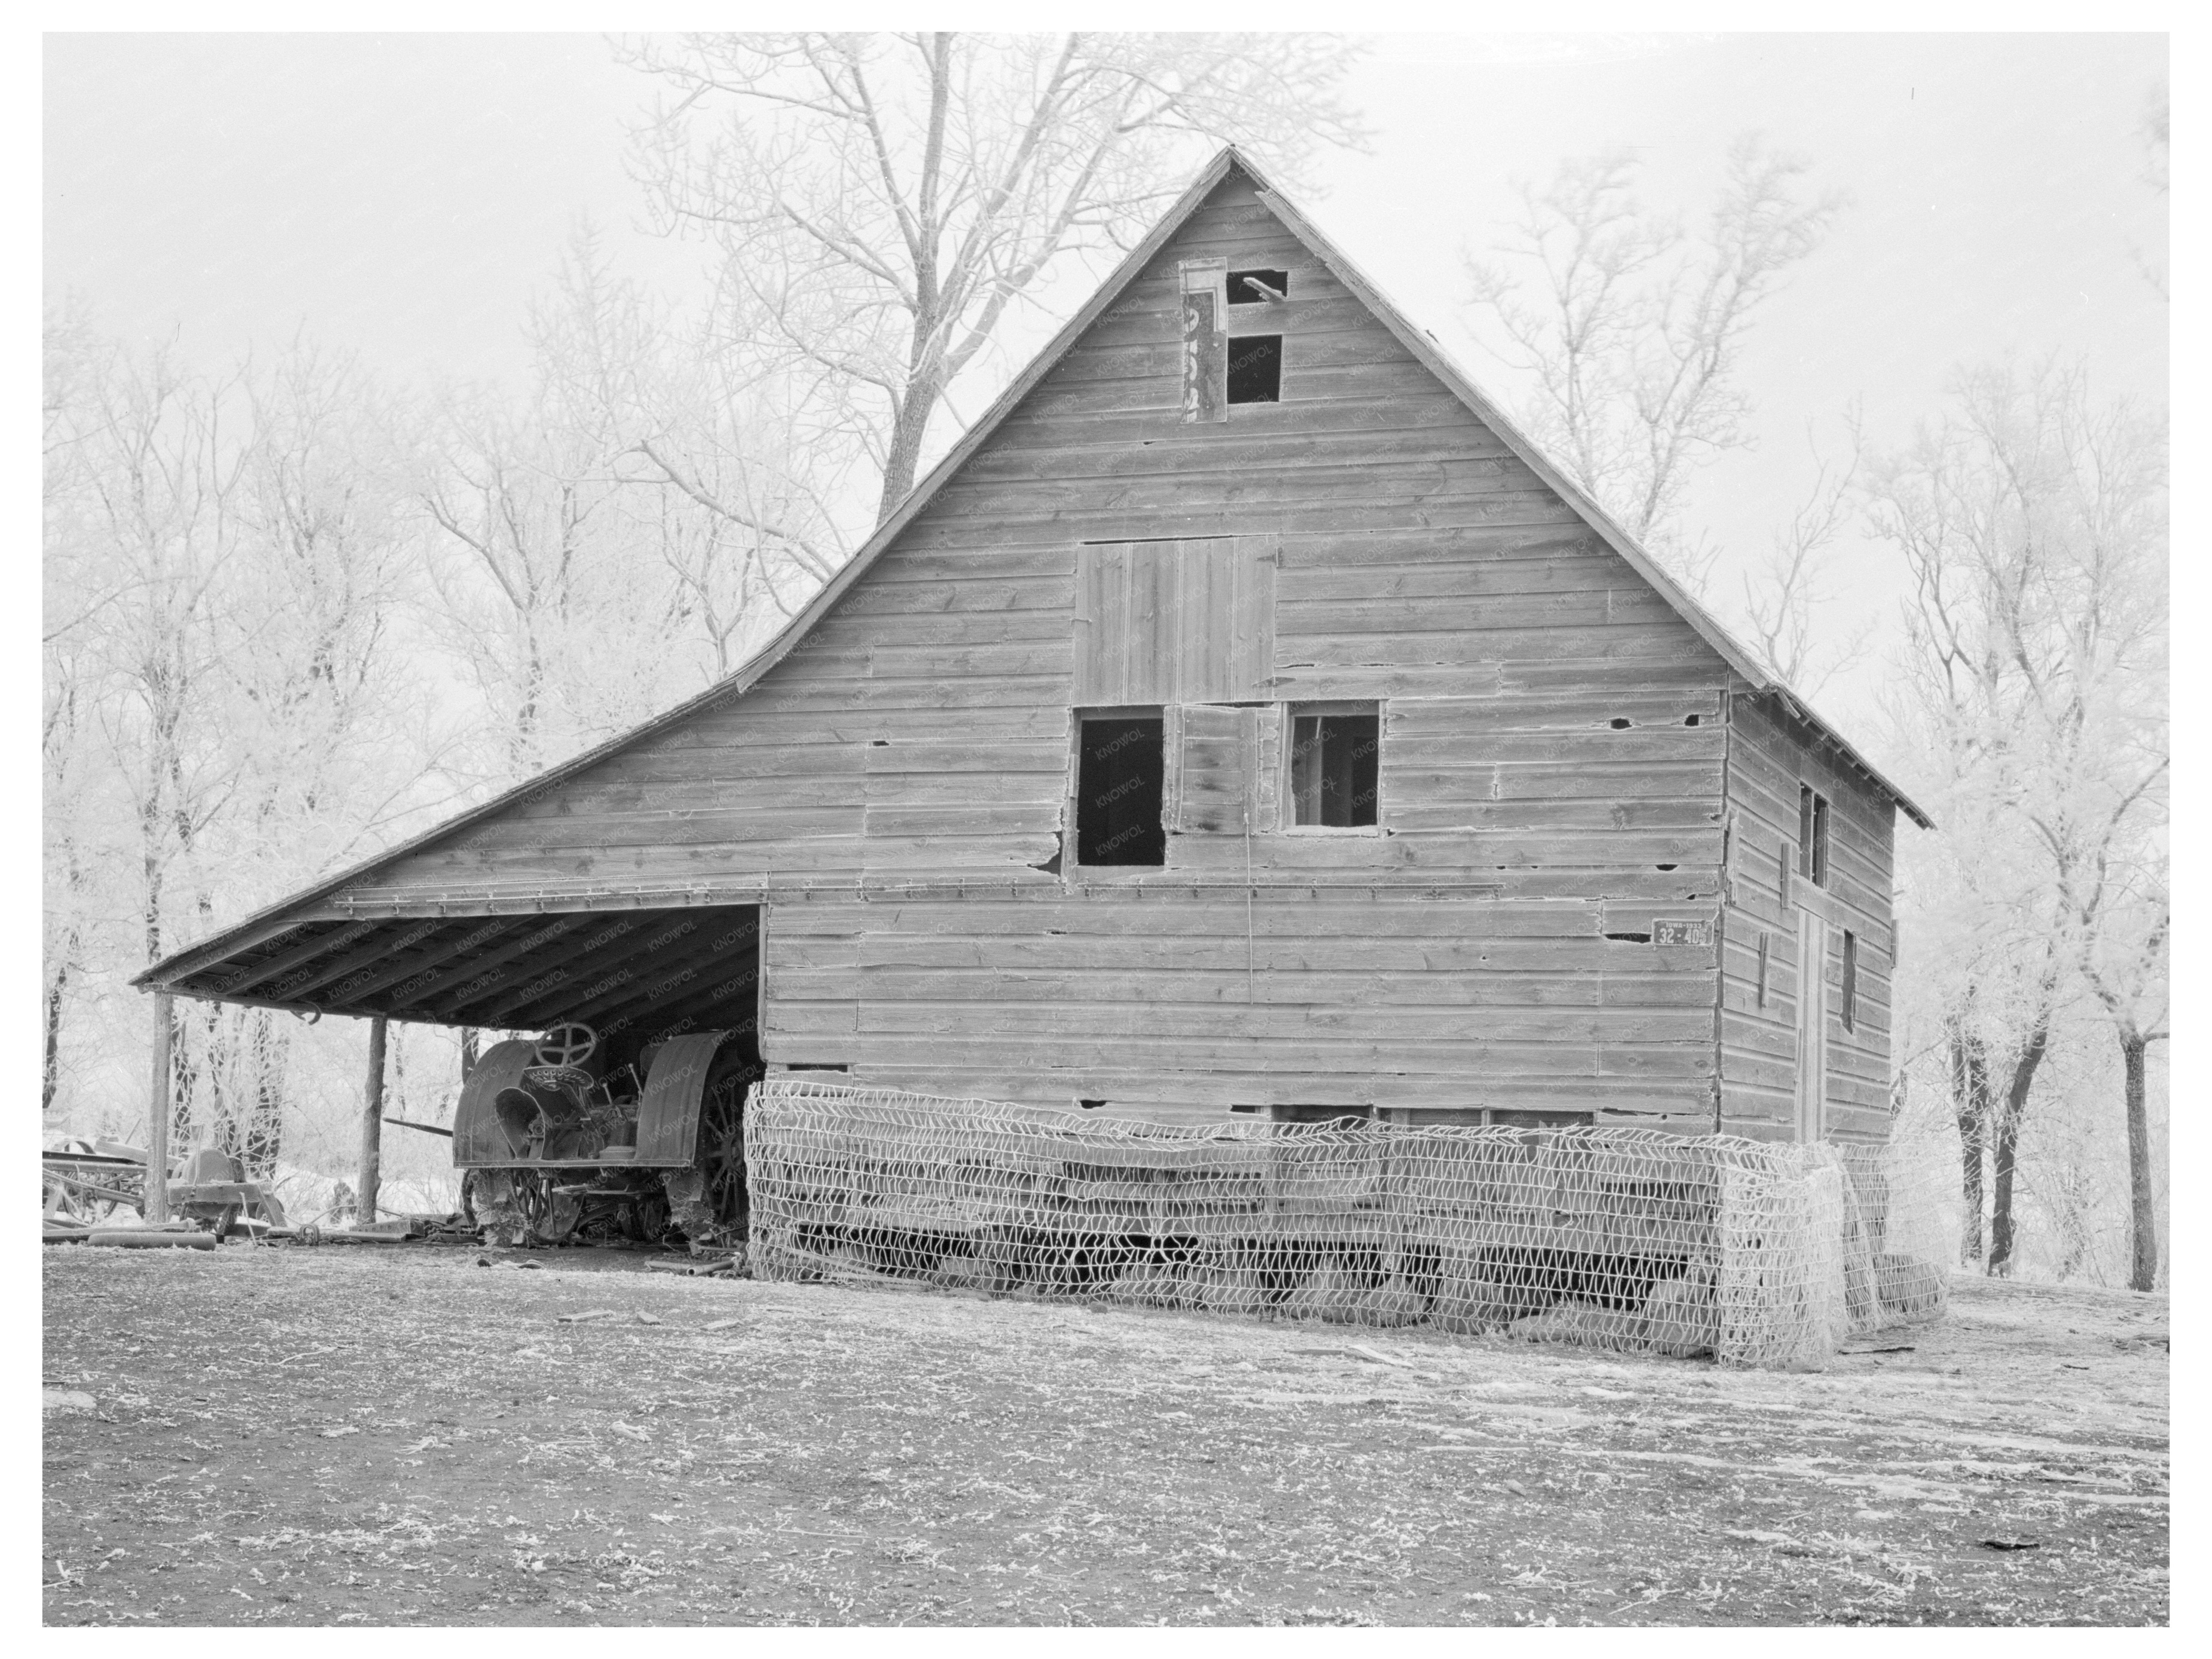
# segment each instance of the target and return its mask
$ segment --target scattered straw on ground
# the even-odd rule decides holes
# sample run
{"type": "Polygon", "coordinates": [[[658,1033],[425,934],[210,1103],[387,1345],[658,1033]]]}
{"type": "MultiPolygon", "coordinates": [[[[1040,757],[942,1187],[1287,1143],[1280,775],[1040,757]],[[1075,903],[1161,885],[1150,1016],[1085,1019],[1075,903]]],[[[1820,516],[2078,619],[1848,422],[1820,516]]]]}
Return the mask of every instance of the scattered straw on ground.
{"type": "Polygon", "coordinates": [[[1824,1374],[1765,1374],[1408,1333],[1346,1331],[868,1287],[716,1282],[644,1272],[635,1255],[496,1253],[422,1245],[304,1250],[228,1246],[216,1255],[46,1249],[46,1419],[44,1604],[50,1624],[1257,1624],[2154,1623],[2167,1618],[2166,1299],[1966,1281],[1942,1328],[1857,1342],[1824,1374]]]}

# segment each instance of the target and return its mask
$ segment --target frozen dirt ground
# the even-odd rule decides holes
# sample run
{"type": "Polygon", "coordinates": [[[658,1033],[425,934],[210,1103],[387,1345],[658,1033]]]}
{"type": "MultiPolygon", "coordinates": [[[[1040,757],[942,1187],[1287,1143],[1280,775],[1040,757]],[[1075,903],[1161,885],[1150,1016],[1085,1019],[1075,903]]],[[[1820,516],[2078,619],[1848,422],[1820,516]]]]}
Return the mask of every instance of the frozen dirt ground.
{"type": "Polygon", "coordinates": [[[214,1254],[45,1249],[45,1384],[93,1399],[45,1413],[43,1594],[49,1624],[2100,1624],[2167,1620],[2167,1308],[2165,1297],[1964,1280],[1946,1324],[1861,1340],[1824,1374],[1767,1374],[1404,1332],[1362,1332],[878,1288],[711,1281],[647,1272],[635,1255],[497,1252],[426,1245],[281,1249],[231,1244],[214,1254]],[[558,1315],[604,1308],[620,1320],[561,1325],[558,1315]]]}

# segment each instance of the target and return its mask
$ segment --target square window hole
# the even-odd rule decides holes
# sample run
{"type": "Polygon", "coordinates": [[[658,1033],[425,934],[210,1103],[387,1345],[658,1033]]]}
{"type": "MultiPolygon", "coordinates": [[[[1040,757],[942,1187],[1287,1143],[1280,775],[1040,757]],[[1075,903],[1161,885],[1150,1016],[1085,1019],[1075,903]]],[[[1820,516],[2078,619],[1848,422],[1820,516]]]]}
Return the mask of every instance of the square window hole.
{"type": "Polygon", "coordinates": [[[1289,272],[1271,268],[1229,271],[1226,281],[1227,303],[1231,306],[1251,305],[1286,300],[1289,293],[1289,272]]]}
{"type": "Polygon", "coordinates": [[[1228,341],[1227,402],[1231,404],[1279,402],[1280,397],[1283,337],[1277,335],[1231,337],[1228,341]]]}
{"type": "Polygon", "coordinates": [[[1360,712],[1292,713],[1291,777],[1293,823],[1300,827],[1358,828],[1377,824],[1380,716],[1377,709],[1360,712]]]}
{"type": "Polygon", "coordinates": [[[1076,810],[1078,865],[1087,866],[1164,866],[1166,838],[1161,814],[1164,775],[1164,721],[1160,715],[1084,718],[1080,722],[1076,810]]]}

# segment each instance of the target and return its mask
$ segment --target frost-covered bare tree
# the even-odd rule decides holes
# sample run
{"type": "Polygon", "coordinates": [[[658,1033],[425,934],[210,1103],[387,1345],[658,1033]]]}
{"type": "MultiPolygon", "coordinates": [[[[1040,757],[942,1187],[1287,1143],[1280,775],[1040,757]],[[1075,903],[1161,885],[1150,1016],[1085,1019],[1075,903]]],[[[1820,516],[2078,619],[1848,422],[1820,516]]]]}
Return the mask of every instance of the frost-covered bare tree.
{"type": "Polygon", "coordinates": [[[1547,186],[1522,186],[1522,216],[1490,260],[1467,259],[1479,331],[1502,337],[1499,357],[1528,383],[1515,412],[1538,443],[1695,593],[1706,589],[1717,550],[1685,532],[1680,514],[1690,478],[1717,453],[1746,446],[1748,403],[1739,374],[1744,344],[1756,315],[1795,267],[1816,249],[1845,202],[1838,192],[1804,195],[1805,162],[1779,154],[1755,134],[1731,144],[1723,185],[1699,232],[1651,213],[1639,196],[1638,159],[1626,148],[1563,161],[1547,186]]]}
{"type": "Polygon", "coordinates": [[[528,322],[532,367],[526,388],[447,386],[437,398],[438,416],[418,447],[416,496],[433,529],[431,570],[442,604],[438,635],[489,709],[501,741],[476,763],[483,778],[514,776],[608,736],[729,672],[841,564],[846,551],[828,506],[815,490],[805,454],[814,410],[781,400],[795,391],[789,378],[762,374],[714,331],[688,322],[612,269],[588,225],[575,232],[528,322]]]}
{"type": "Polygon", "coordinates": [[[2081,371],[2048,362],[2031,371],[1986,368],[1960,376],[1948,413],[1911,447],[1869,468],[1875,525],[1902,550],[1915,586],[1896,685],[1901,724],[1917,738],[1941,830],[1913,884],[1917,935],[1940,941],[1930,970],[1939,978],[1972,1200],[1984,1139],[1991,1158],[1990,1272],[2007,1272],[2015,1253],[2013,1193],[2021,1127],[2062,1010],[2088,990],[2141,1011],[2162,969],[2164,838],[2168,769],[2166,702],[2166,480],[2163,423],[2122,404],[2096,404],[2081,371]]]}
{"type": "MultiPolygon", "coordinates": [[[[127,351],[66,317],[48,329],[46,526],[47,849],[60,911],[50,936],[46,1015],[50,1080],[74,1029],[82,1026],[94,1056],[115,1047],[125,1006],[144,1017],[119,981],[191,935],[343,860],[410,812],[436,805],[422,790],[430,761],[391,635],[411,562],[393,516],[397,485],[382,453],[375,391],[351,363],[300,346],[217,375],[197,372],[168,347],[127,351]]],[[[175,1012],[172,1046],[178,1144],[189,1146],[196,1126],[263,1168],[279,1152],[289,1031],[263,1014],[207,1006],[175,1012]]]]}
{"type": "MultiPolygon", "coordinates": [[[[2138,132],[2146,152],[2142,180],[2161,200],[2168,196],[2170,185],[2170,88],[2163,81],[2148,94],[2138,132]]],[[[2163,252],[2153,256],[2138,248],[2134,254],[2139,270],[2161,299],[2170,298],[2168,270],[2163,252]]]]}
{"type": "Polygon", "coordinates": [[[1010,308],[1031,301],[1066,258],[1129,246],[1210,146],[1233,141],[1293,176],[1317,147],[1361,138],[1337,91],[1355,49],[1334,37],[1286,33],[1071,33],[998,36],[933,32],[904,34],[724,33],[639,41],[621,48],[627,61],[663,82],[664,94],[635,136],[635,169],[666,228],[703,233],[720,252],[724,285],[769,324],[758,344],[781,370],[824,379],[848,411],[847,468],[875,477],[878,523],[908,495],[951,395],[981,372],[1010,308]]]}
{"type": "Polygon", "coordinates": [[[2147,1097],[2149,1048],[2168,1038],[2167,981],[2172,920],[2163,836],[2156,846],[2139,848],[2135,859],[2116,863],[2106,872],[2118,890],[2105,903],[2103,922],[2087,948],[2084,968],[2092,990],[2108,1015],[2120,1055],[2129,1175],[2130,1288],[2148,1291],[2155,1286],[2160,1258],[2153,1145],[2147,1097]]]}
{"type": "Polygon", "coordinates": [[[1838,537],[1856,519],[1860,458],[1856,416],[1853,416],[1851,454],[1840,464],[1821,457],[1814,447],[1817,470],[1814,484],[1785,526],[1774,533],[1762,562],[1742,574],[1742,614],[1747,643],[1778,678],[1808,698],[1815,697],[1831,680],[1863,659],[1873,635],[1870,623],[1839,637],[1826,613],[1833,597],[1826,556],[1838,537]]]}

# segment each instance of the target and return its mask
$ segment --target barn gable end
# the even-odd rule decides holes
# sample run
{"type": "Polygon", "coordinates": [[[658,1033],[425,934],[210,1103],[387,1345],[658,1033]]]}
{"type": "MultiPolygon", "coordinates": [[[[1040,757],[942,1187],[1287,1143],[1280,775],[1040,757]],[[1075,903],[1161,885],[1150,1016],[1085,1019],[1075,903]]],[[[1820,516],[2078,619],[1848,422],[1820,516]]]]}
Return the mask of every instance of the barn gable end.
{"type": "MultiPolygon", "coordinates": [[[[1719,1121],[1730,1016],[1722,1010],[1732,710],[1761,686],[1754,667],[1237,157],[1224,155],[1063,336],[763,659],[724,687],[441,830],[149,972],[148,981],[193,995],[322,937],[371,950],[358,918],[764,902],[759,1003],[763,1055],[938,1092],[1176,1112],[1326,1105],[1712,1129],[1719,1121]],[[1112,703],[1164,709],[1166,854],[1154,868],[1087,869],[1070,848],[1077,711],[1112,703]],[[1379,719],[1376,823],[1345,833],[1304,833],[1288,801],[1291,723],[1308,702],[1379,719]],[[1191,396],[1188,365],[1280,337],[1279,397],[1222,407],[1191,396]],[[1190,295],[1261,270],[1282,296],[1221,307],[1222,337],[1192,348],[1190,295]]],[[[409,1013],[369,999],[331,1011],[409,1013]]]]}
{"type": "MultiPolygon", "coordinates": [[[[1639,727],[1699,712],[1716,728],[1727,666],[1682,617],[1340,283],[1237,173],[1231,174],[784,659],[740,696],[696,711],[558,784],[351,884],[357,903],[460,892],[586,893],[610,884],[775,887],[869,875],[981,872],[1036,882],[1057,848],[1067,766],[1066,709],[1079,703],[1078,566],[1097,549],[1180,539],[1264,538],[1274,589],[1273,655],[1264,698],[1482,699],[1493,725],[1515,696],[1571,691],[1589,706],[1543,720],[1637,718],[1639,727]],[[1231,342],[1265,325],[1285,337],[1282,402],[1238,407],[1219,425],[1183,422],[1176,284],[1184,262],[1211,259],[1289,271],[1289,301],[1231,320],[1231,342]]],[[[1389,780],[1428,867],[1527,861],[1526,831],[1650,836],[1649,863],[1716,862],[1711,827],[1563,807],[1552,817],[1472,810],[1470,785],[1524,794],[1545,763],[1541,736],[1519,745],[1503,777],[1443,752],[1389,780]]],[[[1718,730],[1649,758],[1717,767],[1718,730]]],[[[1613,774],[1640,793],[1654,787],[1625,740],[1613,774]]],[[[1407,744],[1433,743],[1438,709],[1404,714],[1407,744]]],[[[1690,794],[1717,793],[1717,771],[1684,783],[1690,794]]]]}

